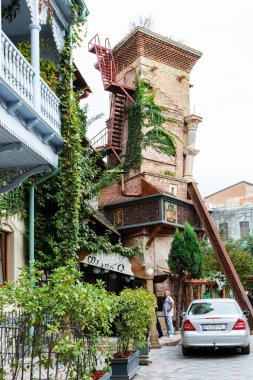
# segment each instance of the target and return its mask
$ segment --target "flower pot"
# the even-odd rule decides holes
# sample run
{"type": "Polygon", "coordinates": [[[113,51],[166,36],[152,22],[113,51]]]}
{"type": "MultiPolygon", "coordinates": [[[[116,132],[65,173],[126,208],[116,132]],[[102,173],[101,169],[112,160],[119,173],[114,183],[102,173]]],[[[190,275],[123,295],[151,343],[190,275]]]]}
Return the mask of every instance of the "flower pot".
{"type": "Polygon", "coordinates": [[[147,335],[147,340],[145,345],[141,348],[137,348],[139,352],[139,364],[142,365],[149,365],[152,363],[150,351],[150,345],[151,347],[150,340],[151,335],[150,331],[147,335]]]}
{"type": "Polygon", "coordinates": [[[139,369],[139,351],[137,351],[133,353],[133,354],[126,358],[113,358],[111,362],[112,373],[111,380],[117,379],[120,380],[129,380],[133,378],[138,371],[139,369]]]}
{"type": "MultiPolygon", "coordinates": [[[[99,376],[98,380],[110,380],[111,376],[111,373],[109,372],[104,373],[100,378],[99,376]]],[[[100,372],[99,370],[98,373],[100,372]]]]}
{"type": "Polygon", "coordinates": [[[111,378],[111,373],[108,372],[104,374],[99,380],[110,380],[111,378]]]}

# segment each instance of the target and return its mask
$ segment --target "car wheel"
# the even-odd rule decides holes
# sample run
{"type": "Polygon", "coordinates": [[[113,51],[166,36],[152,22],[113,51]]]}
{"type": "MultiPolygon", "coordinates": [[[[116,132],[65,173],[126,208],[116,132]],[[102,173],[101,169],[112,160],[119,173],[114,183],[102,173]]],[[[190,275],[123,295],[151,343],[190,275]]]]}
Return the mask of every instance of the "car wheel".
{"type": "Polygon", "coordinates": [[[244,355],[250,354],[250,343],[249,345],[245,347],[241,347],[241,354],[244,355]]]}
{"type": "Polygon", "coordinates": [[[190,355],[192,352],[192,348],[188,347],[186,347],[182,346],[182,352],[184,356],[190,355]]]}

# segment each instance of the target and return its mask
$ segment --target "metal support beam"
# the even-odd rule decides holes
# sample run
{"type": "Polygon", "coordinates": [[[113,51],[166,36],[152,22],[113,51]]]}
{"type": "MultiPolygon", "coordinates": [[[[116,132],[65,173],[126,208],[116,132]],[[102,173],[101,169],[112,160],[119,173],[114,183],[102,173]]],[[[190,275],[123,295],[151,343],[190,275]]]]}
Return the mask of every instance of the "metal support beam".
{"type": "Polygon", "coordinates": [[[14,180],[8,185],[2,187],[2,189],[0,186],[0,194],[2,194],[14,189],[15,188],[23,182],[23,181],[31,176],[45,172],[49,171],[51,170],[49,165],[41,165],[25,172],[18,177],[14,180]]]}
{"type": "Polygon", "coordinates": [[[238,275],[229,256],[218,232],[213,221],[203,200],[198,190],[196,183],[192,182],[188,184],[188,192],[193,203],[195,207],[197,213],[202,223],[204,228],[213,248],[222,269],[227,279],[235,297],[237,301],[242,309],[248,309],[250,313],[249,324],[252,331],[253,327],[253,309],[249,301],[245,291],[238,275]]]}

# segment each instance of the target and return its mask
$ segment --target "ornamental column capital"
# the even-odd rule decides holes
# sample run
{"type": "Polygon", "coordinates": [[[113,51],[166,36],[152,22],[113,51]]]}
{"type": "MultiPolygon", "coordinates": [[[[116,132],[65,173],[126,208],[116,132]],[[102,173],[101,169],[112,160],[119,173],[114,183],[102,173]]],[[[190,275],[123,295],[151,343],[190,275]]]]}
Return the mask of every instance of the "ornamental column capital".
{"type": "Polygon", "coordinates": [[[197,131],[199,122],[202,122],[203,118],[199,116],[192,114],[190,115],[185,117],[185,120],[187,124],[187,129],[188,131],[192,130],[197,131]]]}
{"type": "Polygon", "coordinates": [[[188,146],[188,147],[184,149],[183,153],[186,155],[196,156],[200,151],[196,149],[192,146],[188,146]]]}

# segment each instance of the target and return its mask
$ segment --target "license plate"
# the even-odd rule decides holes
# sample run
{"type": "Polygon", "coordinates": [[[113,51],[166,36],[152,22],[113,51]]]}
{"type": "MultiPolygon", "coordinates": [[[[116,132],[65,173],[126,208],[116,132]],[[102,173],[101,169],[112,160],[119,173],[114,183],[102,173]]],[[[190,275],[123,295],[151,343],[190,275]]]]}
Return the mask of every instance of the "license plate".
{"type": "Polygon", "coordinates": [[[202,330],[205,331],[221,331],[226,329],[226,325],[224,324],[212,324],[208,325],[202,325],[202,330]]]}

